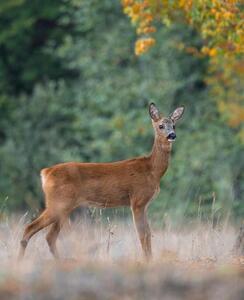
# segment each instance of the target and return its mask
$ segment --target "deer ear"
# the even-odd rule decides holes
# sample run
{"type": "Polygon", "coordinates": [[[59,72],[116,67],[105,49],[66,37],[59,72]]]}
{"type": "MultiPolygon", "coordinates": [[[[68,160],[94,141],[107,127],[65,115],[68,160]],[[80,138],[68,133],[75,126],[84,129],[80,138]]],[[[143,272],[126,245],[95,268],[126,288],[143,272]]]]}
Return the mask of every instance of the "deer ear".
{"type": "Polygon", "coordinates": [[[184,112],[184,107],[182,106],[177,108],[176,108],[172,114],[170,116],[171,119],[175,122],[179,120],[182,116],[184,112]]]}
{"type": "Polygon", "coordinates": [[[149,113],[152,120],[156,122],[157,121],[160,119],[160,115],[159,111],[154,103],[150,103],[149,108],[149,113]]]}

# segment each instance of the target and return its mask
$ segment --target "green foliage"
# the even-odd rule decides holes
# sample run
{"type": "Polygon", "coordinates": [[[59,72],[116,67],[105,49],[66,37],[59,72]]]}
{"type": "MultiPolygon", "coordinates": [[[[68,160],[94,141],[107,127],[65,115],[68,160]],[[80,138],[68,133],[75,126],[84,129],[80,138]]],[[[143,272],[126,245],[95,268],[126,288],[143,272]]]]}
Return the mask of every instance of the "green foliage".
{"type": "Polygon", "coordinates": [[[65,149],[69,147],[69,151],[72,151],[72,137],[75,131],[75,118],[76,114],[73,107],[72,92],[61,84],[57,87],[52,84],[48,84],[44,89],[39,86],[36,87],[32,96],[22,96],[18,98],[18,109],[13,110],[8,120],[8,123],[5,129],[6,141],[0,149],[0,154],[3,159],[1,167],[1,179],[0,183],[1,191],[5,191],[5,195],[9,196],[10,201],[12,206],[20,209],[24,201],[33,207],[38,206],[32,201],[40,196],[40,192],[39,173],[41,168],[66,159],[71,159],[65,149]]]}
{"type": "MultiPolygon", "coordinates": [[[[153,132],[147,106],[151,100],[157,103],[163,113],[168,114],[178,105],[185,104],[187,113],[177,127],[177,140],[173,146],[173,153],[169,169],[161,184],[161,194],[151,205],[151,212],[159,222],[165,213],[177,216],[177,220],[184,215],[195,217],[199,212],[199,204],[203,219],[210,213],[224,214],[233,208],[236,215],[243,213],[242,195],[244,182],[242,172],[241,147],[235,139],[232,130],[222,123],[203,80],[208,64],[208,60],[195,57],[178,50],[176,45],[182,42],[201,48],[201,41],[196,33],[184,27],[163,28],[157,31],[157,45],[151,52],[140,58],[133,56],[133,42],[135,38],[128,21],[123,15],[118,1],[82,1],[71,19],[80,19],[73,29],[79,34],[79,38],[75,40],[62,36],[65,42],[59,50],[52,55],[65,58],[63,64],[65,69],[77,69],[80,76],[71,82],[66,80],[66,73],[62,75],[57,69],[54,78],[62,78],[59,83],[49,80],[44,84],[36,85],[34,81],[30,81],[30,90],[34,89],[33,93],[21,95],[16,98],[6,96],[6,92],[2,92],[0,99],[1,115],[6,117],[0,121],[3,133],[2,144],[0,148],[1,161],[0,176],[0,187],[2,200],[8,196],[9,208],[18,209],[28,206],[34,208],[40,204],[41,199],[39,173],[40,169],[59,162],[68,161],[113,161],[149,153],[153,142],[153,132]],[[215,197],[215,207],[211,206],[215,197]]],[[[17,80],[16,84],[21,85],[21,90],[25,90],[23,82],[17,80]]]]}
{"type": "Polygon", "coordinates": [[[66,39],[75,37],[78,32],[75,16],[74,16],[76,7],[69,1],[61,0],[55,0],[51,1],[45,0],[41,1],[33,0],[2,0],[0,6],[0,25],[1,29],[0,34],[0,90],[8,94],[18,94],[23,91],[27,92],[31,92],[34,84],[48,81],[49,79],[54,80],[65,78],[71,78],[77,75],[77,69],[68,67],[67,62],[70,58],[61,56],[59,53],[65,44],[66,39]]]}

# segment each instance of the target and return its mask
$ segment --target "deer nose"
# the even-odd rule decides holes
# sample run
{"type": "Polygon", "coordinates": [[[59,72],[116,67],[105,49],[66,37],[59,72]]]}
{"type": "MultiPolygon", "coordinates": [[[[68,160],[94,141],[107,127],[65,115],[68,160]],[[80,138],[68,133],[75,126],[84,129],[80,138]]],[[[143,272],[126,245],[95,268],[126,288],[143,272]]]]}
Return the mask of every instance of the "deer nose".
{"type": "Polygon", "coordinates": [[[177,135],[173,132],[171,133],[167,136],[168,141],[169,140],[175,140],[176,136],[177,135]]]}

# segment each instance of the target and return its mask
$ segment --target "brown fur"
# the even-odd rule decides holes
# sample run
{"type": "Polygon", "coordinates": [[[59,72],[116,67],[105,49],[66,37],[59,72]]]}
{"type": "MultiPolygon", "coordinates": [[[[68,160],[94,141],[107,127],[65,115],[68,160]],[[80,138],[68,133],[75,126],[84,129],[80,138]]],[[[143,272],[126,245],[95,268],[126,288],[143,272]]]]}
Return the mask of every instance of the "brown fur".
{"type": "Polygon", "coordinates": [[[147,221],[146,212],[148,204],[159,191],[160,178],[163,176],[167,169],[171,150],[171,144],[164,135],[159,132],[158,125],[161,120],[153,121],[153,125],[155,130],[155,139],[151,154],[149,156],[109,163],[82,163],[72,162],[59,164],[42,170],[41,173],[43,190],[45,195],[46,208],[40,216],[25,228],[24,234],[21,243],[19,257],[23,257],[29,239],[37,232],[48,225],[52,224],[49,232],[47,236],[47,241],[51,251],[56,258],[58,257],[56,246],[56,240],[63,223],[68,217],[72,210],[79,206],[110,207],[131,206],[134,221],[142,247],[144,253],[146,257],[151,257],[151,238],[150,229],[147,221]]]}

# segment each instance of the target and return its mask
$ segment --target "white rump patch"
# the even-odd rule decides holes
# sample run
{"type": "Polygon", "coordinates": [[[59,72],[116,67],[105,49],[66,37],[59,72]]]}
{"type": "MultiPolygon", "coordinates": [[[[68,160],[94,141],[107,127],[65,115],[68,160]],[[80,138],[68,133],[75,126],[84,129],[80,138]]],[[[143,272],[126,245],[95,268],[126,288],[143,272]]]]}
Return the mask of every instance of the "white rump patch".
{"type": "Polygon", "coordinates": [[[41,178],[42,186],[43,188],[46,181],[46,177],[43,171],[41,173],[41,178]]]}

